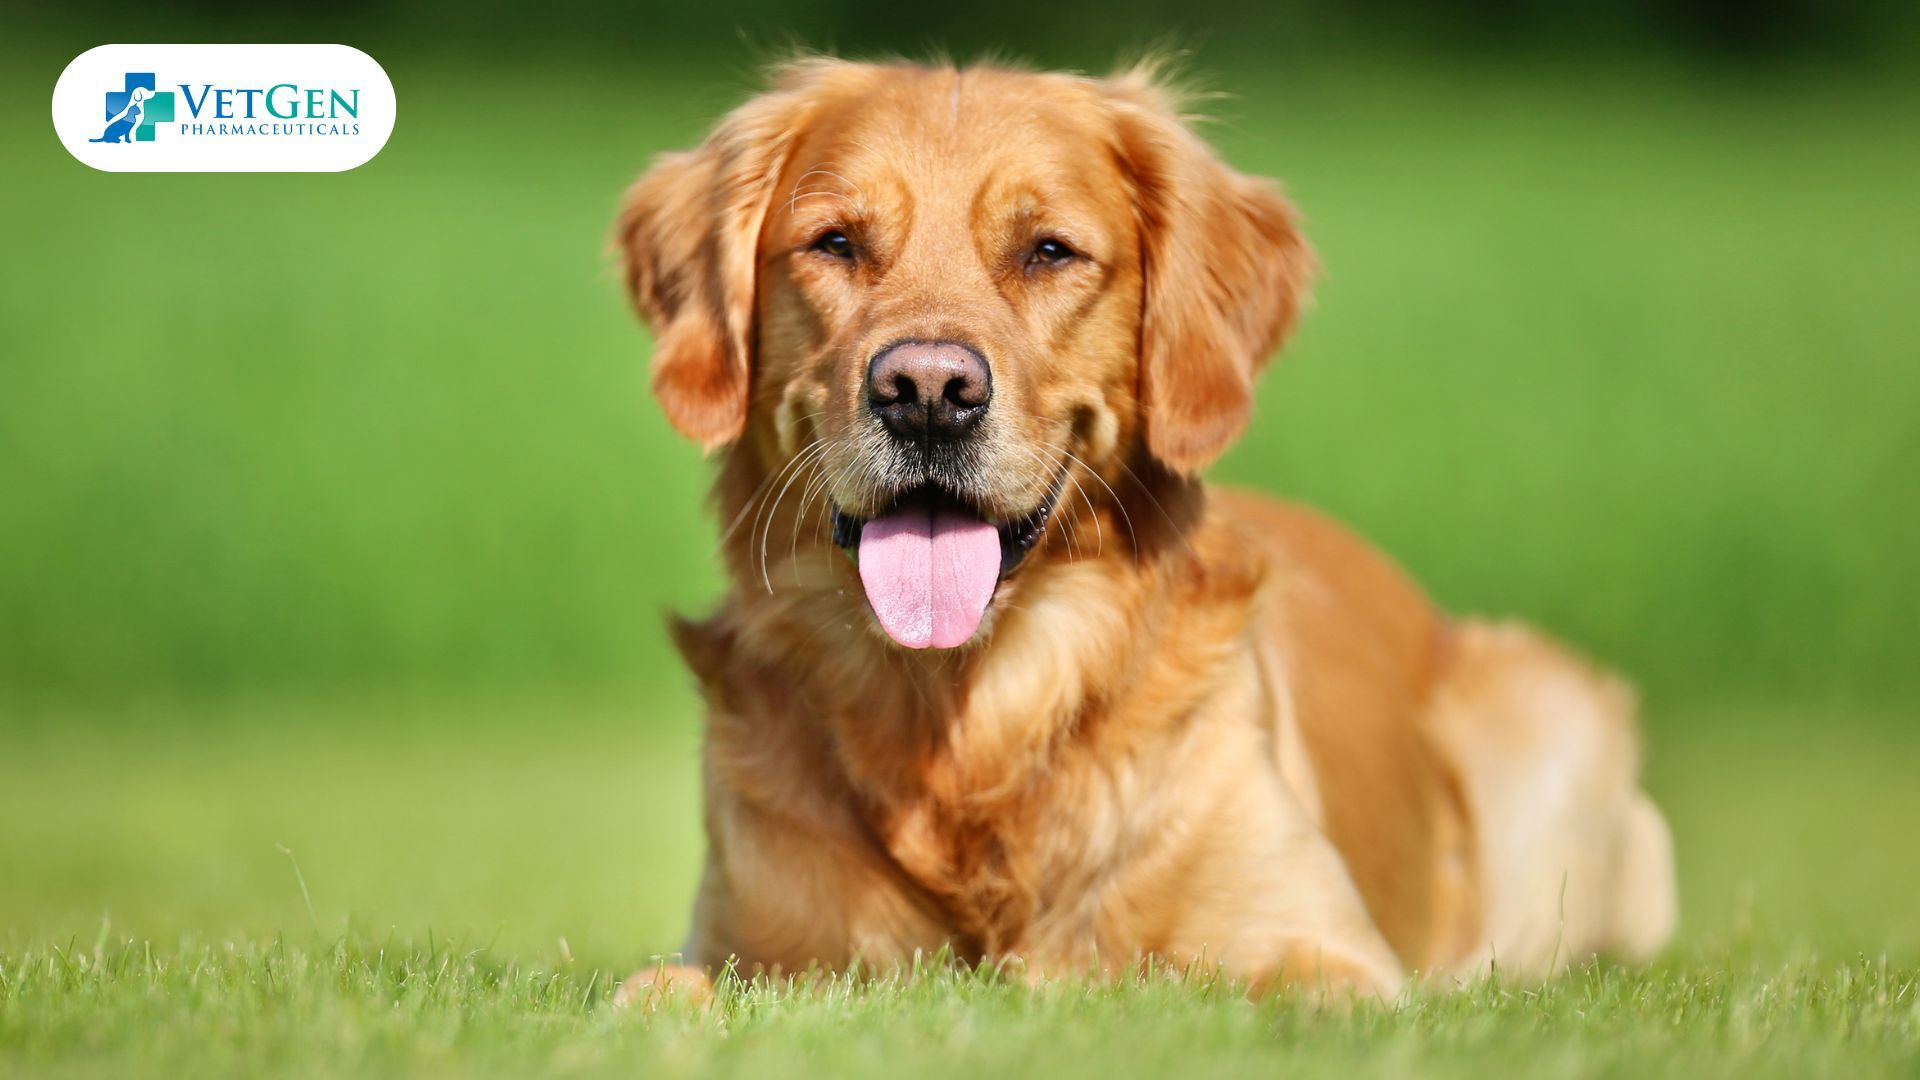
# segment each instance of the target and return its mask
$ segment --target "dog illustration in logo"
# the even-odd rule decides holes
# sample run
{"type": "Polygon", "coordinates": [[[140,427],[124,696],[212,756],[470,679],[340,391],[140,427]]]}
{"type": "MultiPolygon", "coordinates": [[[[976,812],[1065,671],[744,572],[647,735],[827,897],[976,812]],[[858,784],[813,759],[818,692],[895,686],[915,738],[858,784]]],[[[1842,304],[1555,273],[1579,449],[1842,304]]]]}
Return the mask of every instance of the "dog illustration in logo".
{"type": "Polygon", "coordinates": [[[134,133],[140,122],[142,111],[142,104],[148,92],[142,88],[134,87],[131,92],[131,99],[128,105],[123,111],[113,118],[101,136],[88,141],[95,143],[131,143],[134,139],[134,133]]]}

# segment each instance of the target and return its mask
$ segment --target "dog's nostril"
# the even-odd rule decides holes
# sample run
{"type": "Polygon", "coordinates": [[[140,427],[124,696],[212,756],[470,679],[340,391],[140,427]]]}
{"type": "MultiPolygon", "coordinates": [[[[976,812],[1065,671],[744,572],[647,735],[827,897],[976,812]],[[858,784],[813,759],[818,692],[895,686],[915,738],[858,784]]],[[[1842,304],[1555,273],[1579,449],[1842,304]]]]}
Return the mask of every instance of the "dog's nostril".
{"type": "Polygon", "coordinates": [[[965,375],[950,378],[944,389],[944,397],[954,405],[965,408],[977,407],[986,403],[986,387],[982,382],[965,375]]]}
{"type": "Polygon", "coordinates": [[[884,387],[876,387],[876,392],[872,398],[876,403],[885,405],[900,404],[910,405],[917,404],[919,395],[915,382],[906,374],[895,375],[890,386],[884,387]]]}

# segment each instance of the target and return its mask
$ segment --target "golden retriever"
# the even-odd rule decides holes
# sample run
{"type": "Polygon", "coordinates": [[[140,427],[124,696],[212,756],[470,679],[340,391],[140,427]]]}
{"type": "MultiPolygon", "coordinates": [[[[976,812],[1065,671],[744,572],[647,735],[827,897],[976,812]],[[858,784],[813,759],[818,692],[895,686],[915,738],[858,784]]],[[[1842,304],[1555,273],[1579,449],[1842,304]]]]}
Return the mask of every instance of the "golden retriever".
{"type": "Polygon", "coordinates": [[[1294,324],[1315,266],[1290,205],[1271,184],[1233,171],[1195,134],[1151,65],[1100,78],[1004,69],[809,59],[789,64],[693,151],[662,156],[630,191],[616,233],[634,303],[656,336],[651,385],[674,428],[720,457],[714,493],[732,589],[717,613],[674,634],[705,695],[704,816],[709,849],[682,963],[641,972],[623,986],[620,1001],[693,986],[730,960],[746,970],[884,969],[945,948],[972,964],[1017,960],[1031,976],[1130,973],[1149,960],[1214,967],[1257,991],[1277,983],[1391,997],[1412,977],[1458,981],[1491,969],[1530,979],[1598,951],[1643,958],[1666,942],[1676,916],[1669,835],[1660,813],[1639,788],[1634,706],[1625,686],[1526,628],[1443,616],[1389,560],[1313,510],[1204,486],[1198,476],[1249,423],[1257,373],[1294,324]]]}

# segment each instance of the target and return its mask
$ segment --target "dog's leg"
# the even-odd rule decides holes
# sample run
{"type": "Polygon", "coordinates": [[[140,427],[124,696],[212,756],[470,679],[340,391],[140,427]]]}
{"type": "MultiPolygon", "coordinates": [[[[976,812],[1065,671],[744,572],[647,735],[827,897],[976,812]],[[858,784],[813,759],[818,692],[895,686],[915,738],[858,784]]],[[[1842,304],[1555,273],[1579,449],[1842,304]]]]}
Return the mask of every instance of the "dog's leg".
{"type": "Polygon", "coordinates": [[[635,972],[622,982],[613,995],[612,1004],[615,1009],[641,1009],[648,1012],[656,1011],[672,1000],[681,1000],[697,1006],[705,1006],[712,998],[712,981],[704,969],[683,964],[671,964],[663,962],[635,972]]]}
{"type": "Polygon", "coordinates": [[[1638,785],[1638,738],[1630,689],[1522,626],[1467,622],[1456,628],[1455,647],[1438,685],[1428,721],[1435,741],[1458,767],[1474,823],[1485,915],[1477,950],[1453,970],[1462,977],[1496,971],[1526,979],[1545,978],[1566,965],[1605,952],[1643,959],[1663,946],[1673,932],[1675,905],[1671,847],[1664,819],[1638,785]]]}
{"type": "Polygon", "coordinates": [[[1217,965],[1224,973],[1246,981],[1255,994],[1280,987],[1333,996],[1394,1000],[1405,983],[1405,969],[1371,918],[1341,856],[1285,788],[1263,770],[1236,776],[1223,767],[1219,773],[1230,790],[1204,827],[1194,829],[1200,849],[1188,854],[1188,869],[1176,879],[1181,898],[1166,954],[1176,959],[1217,965]]]}
{"type": "Polygon", "coordinates": [[[1629,959],[1646,960],[1663,948],[1672,935],[1677,922],[1677,894],[1671,833],[1664,817],[1645,792],[1635,791],[1626,813],[1617,865],[1619,872],[1613,914],[1606,947],[1629,959]]]}

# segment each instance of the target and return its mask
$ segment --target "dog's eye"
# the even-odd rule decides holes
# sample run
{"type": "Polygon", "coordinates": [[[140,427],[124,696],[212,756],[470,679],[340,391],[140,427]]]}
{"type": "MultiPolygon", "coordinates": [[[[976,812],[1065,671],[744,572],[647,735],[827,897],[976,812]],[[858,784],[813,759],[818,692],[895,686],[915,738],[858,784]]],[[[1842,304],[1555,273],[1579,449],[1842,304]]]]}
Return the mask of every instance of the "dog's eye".
{"type": "Polygon", "coordinates": [[[1064,243],[1054,238],[1046,238],[1036,243],[1027,261],[1029,267],[1034,267],[1058,264],[1075,257],[1075,252],[1064,243]]]}
{"type": "Polygon", "coordinates": [[[851,240],[844,232],[833,230],[822,234],[813,241],[809,249],[840,259],[852,259],[854,249],[851,240]]]}

